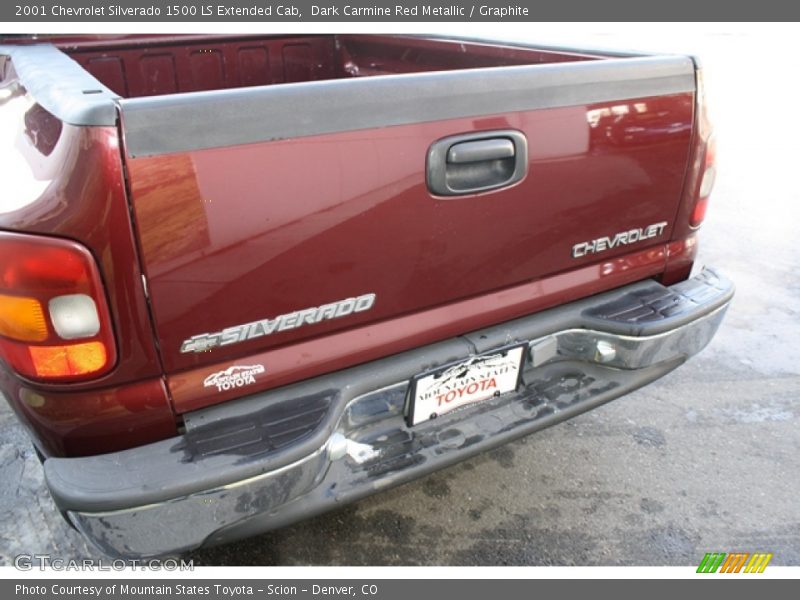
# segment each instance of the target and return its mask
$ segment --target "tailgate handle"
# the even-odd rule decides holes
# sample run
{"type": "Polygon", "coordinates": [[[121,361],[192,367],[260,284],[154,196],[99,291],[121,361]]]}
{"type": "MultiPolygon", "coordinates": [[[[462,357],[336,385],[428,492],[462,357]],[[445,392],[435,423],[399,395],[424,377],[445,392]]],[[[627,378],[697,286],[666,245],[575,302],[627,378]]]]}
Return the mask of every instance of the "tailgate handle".
{"type": "Polygon", "coordinates": [[[510,139],[504,138],[495,138],[479,141],[458,143],[449,148],[447,159],[447,163],[466,163],[488,161],[513,157],[515,154],[514,144],[510,139]]]}
{"type": "Polygon", "coordinates": [[[523,179],[527,171],[527,140],[521,132],[514,130],[502,130],[450,136],[437,141],[429,148],[427,160],[427,185],[432,194],[440,196],[452,196],[472,194],[510,186],[523,179]]]}

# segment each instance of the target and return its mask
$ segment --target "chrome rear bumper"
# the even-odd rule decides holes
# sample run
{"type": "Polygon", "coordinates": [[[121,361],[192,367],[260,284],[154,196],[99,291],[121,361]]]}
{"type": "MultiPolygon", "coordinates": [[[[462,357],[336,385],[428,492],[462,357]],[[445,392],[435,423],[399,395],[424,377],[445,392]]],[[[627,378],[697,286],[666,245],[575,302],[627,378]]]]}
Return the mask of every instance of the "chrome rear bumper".
{"type": "Polygon", "coordinates": [[[184,436],[131,450],[95,457],[46,460],[45,474],[53,496],[79,530],[108,555],[138,558],[169,554],[233,540],[276,528],[424,475],[576,415],[640,387],[671,371],[708,344],[721,322],[733,293],[733,285],[708,269],[695,278],[667,289],[651,280],[437,344],[189,415],[184,436]],[[519,390],[484,401],[410,428],[403,417],[410,378],[422,371],[517,342],[529,343],[519,390]]]}

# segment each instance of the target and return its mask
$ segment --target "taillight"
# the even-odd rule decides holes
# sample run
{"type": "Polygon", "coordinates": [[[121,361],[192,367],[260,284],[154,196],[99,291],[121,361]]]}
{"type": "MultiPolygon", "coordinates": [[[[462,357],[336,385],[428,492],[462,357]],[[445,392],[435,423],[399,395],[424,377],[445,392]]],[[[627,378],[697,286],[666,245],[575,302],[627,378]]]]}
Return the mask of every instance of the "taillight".
{"type": "Polygon", "coordinates": [[[109,312],[97,266],[90,252],[78,243],[40,236],[0,232],[0,357],[18,374],[29,379],[52,382],[81,380],[96,377],[108,371],[116,362],[116,351],[109,312]]]}
{"type": "Polygon", "coordinates": [[[715,156],[716,152],[716,144],[713,137],[706,142],[705,149],[705,155],[703,163],[703,171],[701,176],[699,188],[693,211],[690,220],[690,225],[697,228],[704,220],[711,192],[712,192],[716,176],[715,156]]]}
{"type": "Polygon", "coordinates": [[[702,71],[697,70],[697,97],[698,125],[697,140],[695,148],[695,180],[694,203],[689,223],[692,228],[698,228],[705,218],[709,200],[714,184],[716,176],[716,145],[707,111],[702,75],[702,71]]]}

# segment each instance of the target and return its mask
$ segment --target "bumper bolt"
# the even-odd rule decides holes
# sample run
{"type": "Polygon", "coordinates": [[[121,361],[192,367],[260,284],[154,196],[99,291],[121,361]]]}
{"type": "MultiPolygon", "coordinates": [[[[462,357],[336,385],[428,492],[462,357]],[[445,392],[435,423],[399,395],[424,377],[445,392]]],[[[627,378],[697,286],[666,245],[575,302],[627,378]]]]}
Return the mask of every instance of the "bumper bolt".
{"type": "Polygon", "coordinates": [[[616,349],[611,343],[604,341],[598,341],[596,345],[594,358],[596,362],[605,363],[611,362],[616,356],[616,349]]]}

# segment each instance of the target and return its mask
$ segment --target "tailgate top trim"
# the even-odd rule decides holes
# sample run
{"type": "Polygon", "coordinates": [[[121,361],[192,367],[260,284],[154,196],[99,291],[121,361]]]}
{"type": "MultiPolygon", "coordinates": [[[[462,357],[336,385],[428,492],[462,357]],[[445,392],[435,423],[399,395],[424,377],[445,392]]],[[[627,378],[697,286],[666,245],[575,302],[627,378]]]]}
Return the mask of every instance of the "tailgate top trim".
{"type": "Polygon", "coordinates": [[[125,99],[112,92],[65,53],[52,44],[0,45],[0,55],[9,56],[21,83],[37,102],[64,122],[78,126],[115,126],[118,108],[122,110],[127,152],[132,158],[308,136],[451,119],[694,92],[695,88],[695,63],[691,57],[676,55],[622,57],[577,62],[495,67],[269,85],[125,99]]]}
{"type": "Polygon", "coordinates": [[[307,82],[177,94],[119,100],[126,137],[126,150],[132,158],[292,138],[451,119],[695,92],[694,62],[687,56],[654,56],[565,63],[497,67],[307,82]]]}

